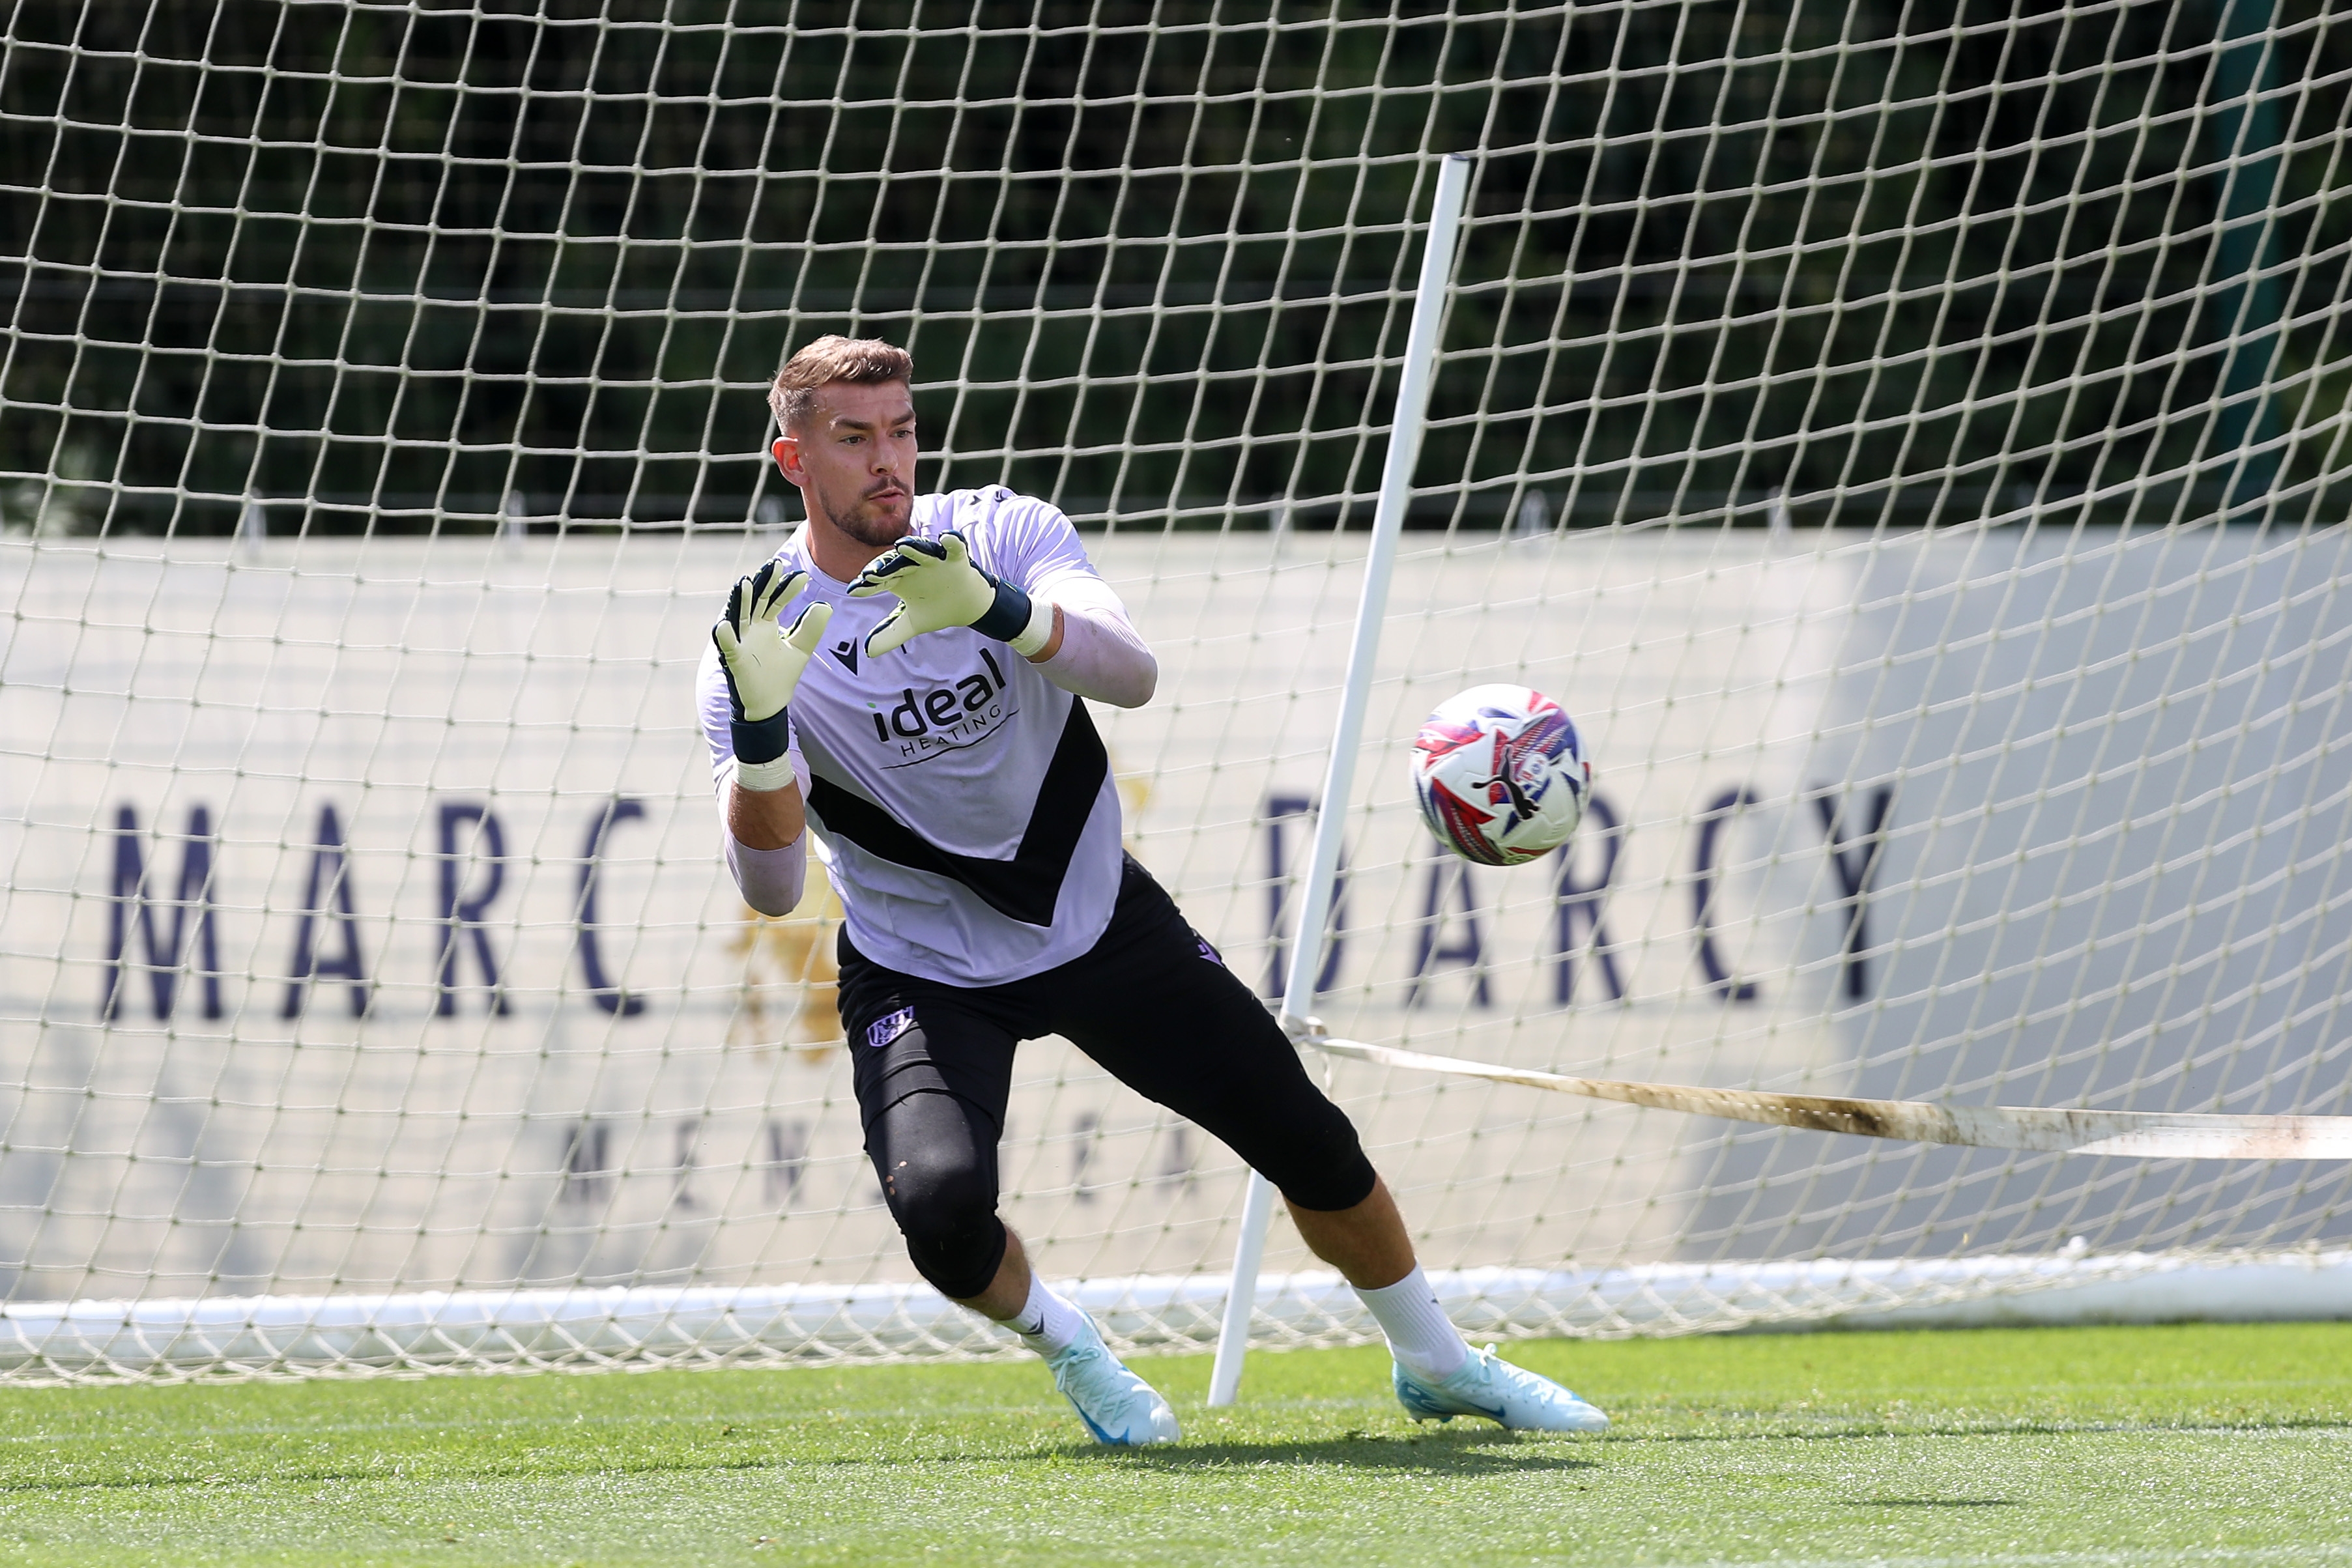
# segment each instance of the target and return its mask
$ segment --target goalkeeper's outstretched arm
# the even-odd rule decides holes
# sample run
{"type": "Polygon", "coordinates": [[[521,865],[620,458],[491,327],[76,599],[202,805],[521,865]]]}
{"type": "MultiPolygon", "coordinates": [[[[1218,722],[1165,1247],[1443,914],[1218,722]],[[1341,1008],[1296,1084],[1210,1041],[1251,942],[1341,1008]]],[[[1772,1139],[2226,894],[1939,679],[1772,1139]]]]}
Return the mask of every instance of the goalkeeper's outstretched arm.
{"type": "Polygon", "coordinates": [[[1055,625],[1052,639],[1030,660],[1049,681],[1081,697],[1129,708],[1142,706],[1156,690],[1157,662],[1126,616],[1124,608],[1108,586],[1092,579],[1070,577],[1056,585],[1054,595],[1055,625]]]}
{"type": "Polygon", "coordinates": [[[899,602],[864,641],[868,657],[885,656],[918,635],[962,625],[1005,643],[1055,684],[1079,696],[1124,707],[1142,706],[1156,688],[1156,661],[1133,629],[1116,593],[1084,564],[1084,555],[1066,517],[1054,511],[1047,530],[1061,537],[1067,555],[1046,586],[1034,592],[978,565],[963,535],[952,528],[935,539],[909,537],[872,560],[848,591],[852,597],[896,596],[899,602]]]}
{"type": "Polygon", "coordinates": [[[787,632],[779,625],[779,613],[807,579],[773,559],[733,588],[725,614],[713,628],[711,661],[724,679],[727,710],[722,727],[715,712],[706,715],[717,786],[728,831],[724,858],[746,902],[764,915],[783,915],[798,904],[804,887],[806,848],[803,765],[791,750],[787,705],[832,613],[830,606],[815,601],[803,606],[787,632]]]}
{"type": "Polygon", "coordinates": [[[804,831],[782,848],[761,848],[747,841],[735,815],[734,803],[740,797],[721,797],[729,817],[723,858],[746,904],[761,914],[772,916],[787,915],[800,903],[805,889],[806,838],[804,831]]]}
{"type": "Polygon", "coordinates": [[[807,780],[795,766],[793,788],[759,790],[738,788],[739,764],[729,742],[726,686],[719,673],[719,654],[707,643],[697,688],[705,694],[706,706],[715,695],[717,714],[706,710],[703,726],[710,751],[713,784],[721,823],[723,861],[747,904],[764,915],[782,915],[798,905],[804,890],[807,847],[803,805],[807,780]]]}

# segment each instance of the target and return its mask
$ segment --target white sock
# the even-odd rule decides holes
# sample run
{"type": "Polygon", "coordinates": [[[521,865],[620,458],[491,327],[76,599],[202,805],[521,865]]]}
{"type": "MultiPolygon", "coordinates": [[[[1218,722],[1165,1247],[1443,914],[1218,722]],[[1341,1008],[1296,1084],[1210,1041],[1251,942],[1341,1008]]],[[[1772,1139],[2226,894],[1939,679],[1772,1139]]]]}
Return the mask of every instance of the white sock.
{"type": "Polygon", "coordinates": [[[1455,1373],[1469,1358],[1469,1347],[1441,1307],[1422,1269],[1417,1265],[1408,1276],[1391,1286],[1377,1289],[1355,1288],[1383,1331],[1396,1360],[1412,1374],[1436,1381],[1455,1373]]]}
{"type": "Polygon", "coordinates": [[[1005,1323],[1034,1351],[1047,1357],[1067,1348],[1079,1336],[1085,1318],[1081,1309],[1048,1289],[1034,1272],[1028,1295],[1021,1311],[1005,1323]]]}

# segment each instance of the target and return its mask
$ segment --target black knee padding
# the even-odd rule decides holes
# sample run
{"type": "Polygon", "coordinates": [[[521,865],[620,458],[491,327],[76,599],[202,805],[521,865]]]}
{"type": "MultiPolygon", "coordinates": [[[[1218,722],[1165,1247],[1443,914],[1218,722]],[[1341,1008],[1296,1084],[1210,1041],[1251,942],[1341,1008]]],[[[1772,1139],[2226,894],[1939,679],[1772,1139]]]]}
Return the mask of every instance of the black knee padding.
{"type": "Polygon", "coordinates": [[[1256,1098],[1223,1107],[1213,1129],[1291,1202],[1305,1209],[1328,1212],[1351,1208],[1371,1196],[1378,1176],[1363,1152],[1354,1126],[1342,1110],[1309,1084],[1301,1073],[1292,1092],[1256,1098]]]}
{"type": "Polygon", "coordinates": [[[907,1240],[911,1260],[927,1281],[953,1300],[981,1295],[992,1281],[1008,1245],[996,1208],[995,1129],[979,1113],[953,1095],[928,1092],[909,1096],[885,1111],[868,1131],[868,1147],[890,1211],[907,1240]]]}
{"type": "Polygon", "coordinates": [[[1377,1174],[1362,1149],[1356,1131],[1343,1113],[1327,1101],[1329,1115],[1314,1117],[1309,1125],[1299,1128],[1296,1139],[1297,1156],[1279,1177],[1268,1172],[1268,1177],[1289,1201],[1307,1210],[1331,1212],[1354,1207],[1370,1196],[1377,1183],[1377,1174]]]}
{"type": "MultiPolygon", "coordinates": [[[[904,1162],[896,1173],[898,1189],[890,1204],[919,1271],[942,1293],[956,1300],[982,1295],[992,1281],[1007,1247],[1003,1228],[996,1213],[994,1183],[968,1165],[923,1169],[920,1161],[904,1162]]],[[[886,1194],[893,1183],[886,1176],[886,1194]]]]}

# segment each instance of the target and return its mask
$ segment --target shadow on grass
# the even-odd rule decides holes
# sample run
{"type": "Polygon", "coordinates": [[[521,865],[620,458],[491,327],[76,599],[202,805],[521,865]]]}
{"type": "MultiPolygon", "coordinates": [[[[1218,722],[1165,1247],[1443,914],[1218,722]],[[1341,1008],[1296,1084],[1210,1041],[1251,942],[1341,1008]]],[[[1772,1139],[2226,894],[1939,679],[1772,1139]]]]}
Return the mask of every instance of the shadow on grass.
{"type": "Polygon", "coordinates": [[[1557,1441],[1522,1438],[1501,1431],[1467,1431],[1391,1437],[1353,1433],[1337,1437],[1290,1442],[1238,1440],[1189,1442],[1165,1448],[1132,1449],[1072,1445],[1040,1451],[1095,1461],[1112,1461],[1135,1469],[1177,1470],[1266,1465],[1426,1471],[1461,1476],[1594,1469],[1598,1461],[1575,1448],[1557,1441]]]}

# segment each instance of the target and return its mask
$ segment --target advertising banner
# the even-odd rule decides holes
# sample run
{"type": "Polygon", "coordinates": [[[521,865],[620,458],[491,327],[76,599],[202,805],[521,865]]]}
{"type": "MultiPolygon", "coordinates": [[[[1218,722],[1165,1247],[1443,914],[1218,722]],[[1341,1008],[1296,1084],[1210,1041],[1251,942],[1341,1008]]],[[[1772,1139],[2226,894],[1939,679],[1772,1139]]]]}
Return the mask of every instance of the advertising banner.
{"type": "MultiPolygon", "coordinates": [[[[791,918],[755,917],[727,882],[692,677],[724,589],[777,534],[539,539],[0,544],[0,1281],[14,1299],[453,1288],[555,1282],[857,1281],[911,1278],[862,1152],[830,988],[835,909],[821,879],[791,918]]],[[[2212,529],[1799,537],[1751,529],[1407,540],[1385,628],[1325,972],[1334,1033],[1587,1075],[1964,1102],[2342,1113],[2352,883],[2341,873],[2352,778],[2342,530],[2282,537],[2212,529]],[[1414,727],[1442,697],[1487,680],[1532,685],[1567,706],[1596,766],[1591,808],[1562,853],[1506,871],[1451,860],[1418,823],[1404,767],[1414,727]]],[[[2055,1228],[2120,1246],[2305,1235],[2328,1199],[2288,1172],[2076,1162],[1781,1133],[1347,1064],[1327,1071],[1440,1267],[1860,1255],[2047,1245],[2055,1228]]],[[[1129,843],[1237,971],[1271,996],[1343,672],[1362,543],[1350,535],[1108,535],[1088,544],[1161,661],[1159,694],[1141,710],[1096,710],[1127,804],[1129,843]]],[[[1229,1154],[1051,1040],[1024,1048],[1004,1149],[1006,1212],[1053,1275],[1096,1278],[1223,1267],[1242,1175],[1229,1154]]]]}

